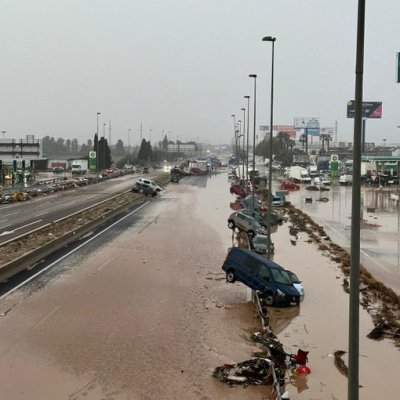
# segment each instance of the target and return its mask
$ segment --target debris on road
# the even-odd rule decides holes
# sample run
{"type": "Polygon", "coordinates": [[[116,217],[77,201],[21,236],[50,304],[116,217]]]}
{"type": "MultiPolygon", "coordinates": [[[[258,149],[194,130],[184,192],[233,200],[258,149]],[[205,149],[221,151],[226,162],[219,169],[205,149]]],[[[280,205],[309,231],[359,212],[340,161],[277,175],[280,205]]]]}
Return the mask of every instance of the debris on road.
{"type": "Polygon", "coordinates": [[[255,357],[237,364],[225,364],[219,367],[216,367],[212,376],[231,385],[237,384],[272,385],[273,383],[273,379],[271,363],[269,360],[257,357],[255,357]]]}

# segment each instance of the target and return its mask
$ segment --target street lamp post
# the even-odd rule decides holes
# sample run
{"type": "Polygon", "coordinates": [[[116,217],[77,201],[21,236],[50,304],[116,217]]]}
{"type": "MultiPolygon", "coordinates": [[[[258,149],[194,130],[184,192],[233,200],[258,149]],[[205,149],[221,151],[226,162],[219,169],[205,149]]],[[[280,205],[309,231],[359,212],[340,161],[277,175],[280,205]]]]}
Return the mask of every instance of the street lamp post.
{"type": "Polygon", "coordinates": [[[96,148],[96,179],[98,178],[99,170],[99,135],[98,137],[99,131],[99,116],[101,113],[102,112],[97,112],[97,124],[96,135],[97,139],[96,148]]]}
{"type": "Polygon", "coordinates": [[[231,117],[233,117],[233,123],[234,133],[235,143],[235,147],[236,157],[237,155],[237,146],[236,131],[236,125],[235,114],[232,114],[231,117]]]}
{"type": "Polygon", "coordinates": [[[244,96],[245,99],[247,99],[247,132],[246,157],[246,181],[248,181],[248,170],[249,152],[249,127],[250,123],[249,118],[249,112],[250,100],[250,96],[244,96]]]}
{"type": "Polygon", "coordinates": [[[5,137],[6,130],[2,130],[1,132],[3,136],[3,140],[5,137]]]}
{"type": "Polygon", "coordinates": [[[241,109],[243,112],[243,142],[242,161],[242,175],[243,181],[245,178],[245,158],[244,160],[245,154],[245,140],[246,134],[245,136],[246,122],[246,116],[245,114],[246,110],[245,108],[241,108],[241,109]]]}
{"type": "Polygon", "coordinates": [[[103,124],[103,167],[105,170],[106,166],[106,162],[105,158],[106,150],[106,144],[105,139],[106,141],[105,135],[106,125],[108,124],[104,123],[103,124]]]}
{"type": "Polygon", "coordinates": [[[271,89],[270,112],[270,121],[269,154],[269,166],[268,189],[268,199],[267,222],[267,237],[268,235],[267,250],[268,258],[270,259],[272,255],[271,252],[271,230],[272,208],[272,167],[273,145],[273,108],[274,86],[274,44],[277,38],[268,36],[261,39],[264,41],[272,42],[272,53],[271,76],[271,89]]]}
{"type": "MultiPolygon", "coordinates": [[[[240,177],[240,151],[241,153],[240,144],[240,138],[242,137],[241,132],[242,121],[240,120],[238,120],[238,127],[237,134],[236,139],[237,137],[237,150],[238,158],[237,156],[238,162],[238,171],[240,177]]],[[[241,177],[242,179],[244,178],[242,177],[241,177]]]]}
{"type": "Polygon", "coordinates": [[[255,160],[256,130],[256,85],[257,75],[255,74],[250,74],[249,76],[250,78],[254,78],[254,110],[253,135],[253,173],[251,178],[252,188],[252,204],[253,212],[255,209],[255,191],[254,182],[255,160]]]}

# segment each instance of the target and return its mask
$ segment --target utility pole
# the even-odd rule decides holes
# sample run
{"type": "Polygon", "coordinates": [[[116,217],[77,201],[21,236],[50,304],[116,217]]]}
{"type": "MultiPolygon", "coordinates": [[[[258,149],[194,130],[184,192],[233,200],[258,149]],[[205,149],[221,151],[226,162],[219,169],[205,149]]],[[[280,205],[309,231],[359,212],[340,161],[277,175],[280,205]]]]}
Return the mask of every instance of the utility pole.
{"type": "Polygon", "coordinates": [[[139,147],[140,147],[142,140],[142,135],[143,129],[142,122],[141,120],[140,133],[140,140],[139,147]]]}
{"type": "Polygon", "coordinates": [[[109,120],[109,138],[108,142],[110,143],[108,143],[110,148],[111,148],[111,120],[109,120]]]}

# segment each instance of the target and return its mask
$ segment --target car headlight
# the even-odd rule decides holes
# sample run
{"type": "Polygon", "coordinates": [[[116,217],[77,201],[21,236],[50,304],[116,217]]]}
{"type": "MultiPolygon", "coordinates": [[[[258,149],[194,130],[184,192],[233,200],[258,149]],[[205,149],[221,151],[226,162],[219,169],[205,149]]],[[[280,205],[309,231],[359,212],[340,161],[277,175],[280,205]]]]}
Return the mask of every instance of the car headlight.
{"type": "Polygon", "coordinates": [[[278,297],[284,298],[285,296],[285,294],[279,289],[278,288],[276,292],[277,296],[278,297]]]}

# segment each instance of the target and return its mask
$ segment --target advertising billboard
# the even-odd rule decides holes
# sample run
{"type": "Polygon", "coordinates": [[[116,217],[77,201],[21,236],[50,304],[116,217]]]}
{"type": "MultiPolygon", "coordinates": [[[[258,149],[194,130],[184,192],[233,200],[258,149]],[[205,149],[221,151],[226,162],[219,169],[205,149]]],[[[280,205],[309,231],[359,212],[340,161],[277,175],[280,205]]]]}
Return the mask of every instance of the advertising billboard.
{"type": "Polygon", "coordinates": [[[318,118],[310,117],[295,117],[294,122],[294,127],[295,129],[299,129],[312,128],[319,129],[319,120],[318,118]]]}
{"type": "MultiPolygon", "coordinates": [[[[363,102],[362,105],[362,118],[381,118],[382,116],[382,102],[363,102]]],[[[354,118],[355,114],[355,102],[354,100],[350,100],[347,104],[347,118],[354,118]]]]}

